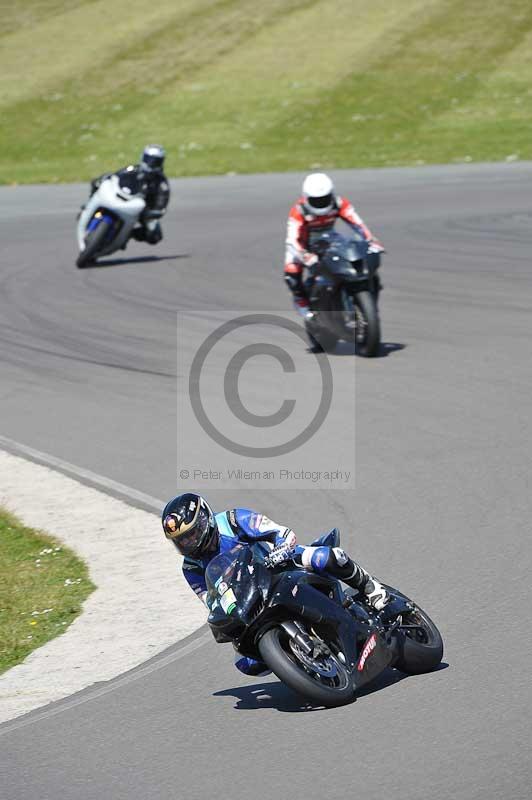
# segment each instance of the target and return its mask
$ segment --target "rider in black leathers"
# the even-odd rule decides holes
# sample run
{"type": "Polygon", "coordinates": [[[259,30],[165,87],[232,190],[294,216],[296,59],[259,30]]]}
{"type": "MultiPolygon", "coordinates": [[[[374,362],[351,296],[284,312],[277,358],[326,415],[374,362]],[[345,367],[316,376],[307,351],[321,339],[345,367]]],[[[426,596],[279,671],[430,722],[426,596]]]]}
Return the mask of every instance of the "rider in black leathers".
{"type": "Polygon", "coordinates": [[[164,214],[168,205],[170,194],[170,187],[163,170],[165,155],[165,149],[159,145],[147,145],[143,150],[140,161],[137,165],[130,165],[114,173],[110,172],[99,176],[91,181],[91,196],[99,187],[102,181],[115,174],[122,179],[130,179],[136,181],[137,189],[145,198],[146,206],[131,234],[132,238],[152,244],[157,244],[163,237],[161,226],[159,220],[164,214]]]}

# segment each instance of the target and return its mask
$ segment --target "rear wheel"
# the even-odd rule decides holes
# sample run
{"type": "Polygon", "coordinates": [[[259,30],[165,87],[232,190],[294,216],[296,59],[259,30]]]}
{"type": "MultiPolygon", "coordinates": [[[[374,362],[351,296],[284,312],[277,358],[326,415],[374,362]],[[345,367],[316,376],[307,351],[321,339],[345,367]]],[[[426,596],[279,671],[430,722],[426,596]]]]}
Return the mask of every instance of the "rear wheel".
{"type": "Polygon", "coordinates": [[[93,264],[98,252],[102,249],[103,244],[107,237],[112,225],[107,220],[102,220],[93,230],[88,233],[85,239],[86,244],[85,249],[81,251],[76,261],[77,267],[81,269],[93,264]]]}
{"type": "Polygon", "coordinates": [[[399,657],[393,666],[408,674],[419,674],[431,671],[439,665],[443,656],[443,639],[436,625],[422,609],[404,595],[391,587],[386,586],[392,595],[407,601],[410,607],[408,611],[401,614],[401,623],[398,628],[401,635],[399,643],[399,657]]]}
{"type": "Polygon", "coordinates": [[[369,292],[365,291],[357,293],[354,297],[355,313],[355,344],[357,353],[366,357],[374,357],[378,354],[380,346],[380,325],[378,313],[374,297],[369,292]]]}
{"type": "Polygon", "coordinates": [[[298,644],[279,626],[267,631],[258,643],[258,648],[262,658],[279,679],[295,691],[319,705],[332,707],[344,705],[354,700],[354,693],[351,675],[339,659],[327,646],[323,641],[314,636],[310,637],[315,644],[315,652],[311,655],[306,654],[298,644]]]}

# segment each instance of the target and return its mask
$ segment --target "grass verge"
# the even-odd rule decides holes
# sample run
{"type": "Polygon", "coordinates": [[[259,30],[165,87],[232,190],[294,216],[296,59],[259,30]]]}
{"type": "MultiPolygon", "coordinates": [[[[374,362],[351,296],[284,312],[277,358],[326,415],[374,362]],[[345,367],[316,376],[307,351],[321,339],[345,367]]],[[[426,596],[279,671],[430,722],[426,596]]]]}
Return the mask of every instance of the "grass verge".
{"type": "Polygon", "coordinates": [[[154,6],[139,0],[74,0],[26,0],[6,7],[0,39],[0,182],[81,180],[136,159],[143,143],[154,139],[167,145],[169,175],[395,165],[532,158],[532,6],[528,0],[404,0],[400,3],[381,0],[272,0],[258,4],[252,0],[161,0],[154,6]]]}
{"type": "Polygon", "coordinates": [[[51,537],[40,532],[25,527],[11,515],[0,509],[0,673],[23,661],[29,653],[63,632],[80,612],[83,601],[95,588],[89,579],[87,567],[73,552],[51,537]]]}

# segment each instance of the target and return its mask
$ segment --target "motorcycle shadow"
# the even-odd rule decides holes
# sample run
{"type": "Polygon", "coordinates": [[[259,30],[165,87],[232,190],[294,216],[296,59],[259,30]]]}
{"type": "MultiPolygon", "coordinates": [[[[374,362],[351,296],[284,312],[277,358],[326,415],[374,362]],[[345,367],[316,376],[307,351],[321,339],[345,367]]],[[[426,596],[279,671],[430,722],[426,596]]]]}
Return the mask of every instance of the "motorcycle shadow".
{"type": "Polygon", "coordinates": [[[185,253],[181,254],[162,256],[152,255],[144,256],[115,258],[109,259],[104,258],[84,268],[86,269],[95,269],[129,265],[132,264],[148,263],[185,259],[190,257],[190,253],[185,253]]]}
{"type": "MultiPolygon", "coordinates": [[[[392,342],[381,342],[379,352],[375,357],[377,359],[386,357],[392,353],[406,349],[407,345],[402,343],[392,342]]],[[[336,346],[335,350],[328,354],[334,356],[351,356],[356,355],[355,344],[350,342],[340,341],[336,346]]]]}
{"type": "MultiPolygon", "coordinates": [[[[219,697],[231,696],[236,697],[235,710],[249,710],[272,709],[286,713],[297,713],[328,710],[321,706],[315,705],[299,696],[282,683],[272,680],[272,681],[243,685],[215,692],[212,696],[219,697]]],[[[365,688],[358,691],[355,700],[361,699],[392,686],[406,679],[414,677],[394,669],[388,668],[376,680],[365,688]]],[[[436,672],[448,668],[448,664],[443,662],[433,671],[436,672]]]]}
{"type": "Polygon", "coordinates": [[[279,681],[273,680],[272,681],[238,686],[212,693],[214,697],[232,696],[236,698],[236,702],[234,706],[235,710],[249,710],[272,709],[287,713],[296,713],[325,710],[322,706],[316,706],[299,696],[279,681]]]}
{"type": "MultiPolygon", "coordinates": [[[[363,698],[388,687],[396,684],[406,679],[414,679],[422,675],[411,675],[392,668],[388,668],[378,677],[371,683],[357,692],[357,699],[363,698]]],[[[424,674],[428,676],[448,668],[449,664],[446,662],[441,662],[437,667],[429,672],[424,674]]]]}

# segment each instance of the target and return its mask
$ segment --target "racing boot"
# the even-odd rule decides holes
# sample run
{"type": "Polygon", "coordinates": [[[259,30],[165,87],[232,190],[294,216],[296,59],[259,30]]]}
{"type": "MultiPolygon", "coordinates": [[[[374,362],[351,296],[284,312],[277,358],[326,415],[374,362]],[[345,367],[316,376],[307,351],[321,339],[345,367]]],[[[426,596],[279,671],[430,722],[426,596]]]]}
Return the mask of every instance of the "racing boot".
{"type": "Polygon", "coordinates": [[[334,575],[339,578],[350,587],[362,592],[365,595],[366,601],[374,610],[381,611],[389,601],[390,597],[386,589],[372,576],[357,563],[352,560],[341,548],[331,548],[331,553],[329,560],[334,559],[335,565],[327,565],[327,572],[334,575]]]}
{"type": "Polygon", "coordinates": [[[150,244],[154,245],[158,243],[162,240],[163,236],[162,230],[160,224],[155,219],[147,221],[145,226],[146,230],[145,237],[145,241],[150,244]]]}
{"type": "Polygon", "coordinates": [[[315,314],[311,311],[308,297],[304,289],[301,272],[301,268],[294,265],[287,265],[285,268],[285,281],[292,294],[295,307],[298,314],[307,322],[313,321],[315,314]],[[300,271],[295,272],[296,269],[300,271]]]}

